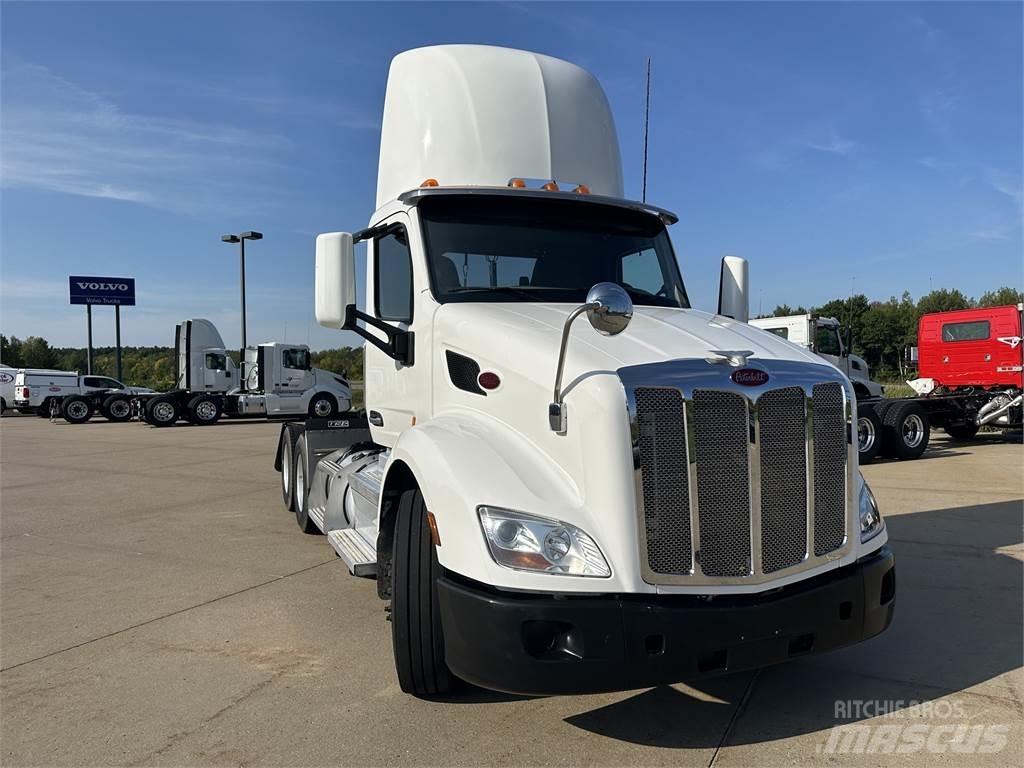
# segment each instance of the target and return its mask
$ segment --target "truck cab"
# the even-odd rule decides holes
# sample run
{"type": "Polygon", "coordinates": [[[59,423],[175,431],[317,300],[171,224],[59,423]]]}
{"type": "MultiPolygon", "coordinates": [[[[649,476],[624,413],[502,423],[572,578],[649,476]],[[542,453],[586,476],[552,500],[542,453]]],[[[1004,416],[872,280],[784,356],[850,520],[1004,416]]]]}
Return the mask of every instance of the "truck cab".
{"type": "Polygon", "coordinates": [[[750,321],[751,325],[767,331],[798,345],[808,348],[841,370],[851,381],[859,399],[878,398],[884,396],[884,386],[871,380],[869,368],[865,360],[851,352],[840,322],[835,318],[809,314],[763,318],[757,318],[750,321]]]}
{"type": "Polygon", "coordinates": [[[323,326],[357,332],[365,339],[366,415],[283,428],[277,457],[285,500],[306,532],[322,532],[353,575],[376,577],[379,597],[389,601],[396,669],[402,690],[421,696],[446,692],[457,677],[491,689],[523,693],[589,692],[653,685],[768,664],[860,641],[887,628],[893,612],[893,558],[876,504],[860,473],[851,428],[855,394],[848,378],[817,355],[747,325],[747,267],[743,259],[724,258],[717,313],[692,309],[668,229],[678,218],[665,208],[625,199],[614,123],[601,87],[589,73],[567,62],[519,50],[459,45],[410,50],[393,59],[385,102],[376,212],[362,231],[321,234],[316,241],[316,316],[323,326]],[[367,246],[366,306],[356,307],[354,246],[367,246]]]}

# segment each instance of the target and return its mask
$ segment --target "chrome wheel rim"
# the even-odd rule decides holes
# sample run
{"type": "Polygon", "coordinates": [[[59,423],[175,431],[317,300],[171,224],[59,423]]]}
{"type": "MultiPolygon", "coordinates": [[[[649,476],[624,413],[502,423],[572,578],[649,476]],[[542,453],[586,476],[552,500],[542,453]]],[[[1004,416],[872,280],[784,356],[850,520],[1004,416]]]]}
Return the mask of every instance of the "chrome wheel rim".
{"type": "Polygon", "coordinates": [[[80,401],[77,401],[70,404],[67,409],[69,415],[73,418],[84,418],[87,413],[87,408],[85,404],[80,401]]]}
{"type": "Polygon", "coordinates": [[[216,408],[213,402],[207,400],[199,403],[196,407],[196,416],[203,421],[211,421],[216,415],[216,408]]]}
{"type": "Polygon", "coordinates": [[[873,422],[868,417],[860,417],[858,420],[858,444],[860,452],[870,451],[874,447],[877,437],[875,427],[873,422]]]}
{"type": "Polygon", "coordinates": [[[153,417],[157,420],[163,422],[170,421],[174,415],[174,409],[172,405],[168,403],[158,403],[153,408],[153,417]]]}
{"type": "Polygon", "coordinates": [[[304,474],[304,470],[300,462],[296,465],[295,474],[296,509],[298,513],[302,513],[305,491],[304,474]]]}
{"type": "Polygon", "coordinates": [[[916,414],[910,414],[904,421],[902,427],[903,438],[905,445],[911,448],[915,448],[922,442],[924,435],[924,423],[920,416],[916,414]]]}
{"type": "Polygon", "coordinates": [[[325,399],[319,399],[314,404],[314,413],[320,417],[325,417],[330,415],[333,409],[331,403],[325,399]]]}
{"type": "Polygon", "coordinates": [[[109,409],[111,414],[117,418],[123,418],[128,415],[130,411],[130,407],[128,402],[123,400],[116,400],[111,405],[109,409]]]}

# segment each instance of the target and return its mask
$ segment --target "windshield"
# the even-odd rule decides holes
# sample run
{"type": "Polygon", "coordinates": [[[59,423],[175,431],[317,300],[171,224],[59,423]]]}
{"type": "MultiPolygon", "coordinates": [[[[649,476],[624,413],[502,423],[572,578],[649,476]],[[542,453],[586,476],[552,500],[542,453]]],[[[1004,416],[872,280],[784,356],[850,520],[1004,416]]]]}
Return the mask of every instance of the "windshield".
{"type": "Polygon", "coordinates": [[[647,213],[605,205],[553,199],[517,198],[510,195],[448,195],[426,198],[419,204],[434,295],[439,302],[583,302],[590,287],[604,281],[621,284],[636,305],[688,308],[689,304],[665,227],[659,218],[647,213]]]}

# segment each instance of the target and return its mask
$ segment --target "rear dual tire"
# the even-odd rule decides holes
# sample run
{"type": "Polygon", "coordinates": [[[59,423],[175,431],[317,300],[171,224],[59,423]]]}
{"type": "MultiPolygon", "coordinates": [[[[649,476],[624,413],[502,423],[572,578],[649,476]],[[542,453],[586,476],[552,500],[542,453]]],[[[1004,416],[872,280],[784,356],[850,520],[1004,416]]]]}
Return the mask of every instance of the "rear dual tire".
{"type": "Polygon", "coordinates": [[[179,418],[180,414],[178,403],[172,397],[158,397],[150,400],[145,407],[145,418],[146,422],[155,427],[168,427],[174,425],[179,418]]]}
{"type": "Polygon", "coordinates": [[[92,417],[94,410],[92,403],[84,397],[80,396],[69,396],[61,405],[61,414],[65,421],[74,424],[79,424],[87,422],[92,417]]]}
{"type": "Polygon", "coordinates": [[[314,535],[318,535],[322,532],[308,515],[310,477],[307,476],[307,451],[305,437],[301,436],[295,443],[293,454],[294,455],[292,480],[293,486],[293,502],[296,521],[303,533],[314,535]]]}
{"type": "Polygon", "coordinates": [[[883,451],[887,457],[907,460],[918,459],[926,451],[930,437],[930,431],[928,414],[920,404],[912,401],[897,401],[887,405],[882,415],[883,435],[883,451]]]}
{"type": "Polygon", "coordinates": [[[132,414],[131,407],[131,402],[129,398],[123,395],[111,395],[104,400],[100,409],[105,418],[112,422],[125,422],[131,419],[132,414]]]}
{"type": "Polygon", "coordinates": [[[862,405],[858,405],[858,418],[857,427],[859,463],[863,465],[872,462],[877,456],[882,446],[883,432],[883,425],[874,403],[869,403],[862,405]]]}

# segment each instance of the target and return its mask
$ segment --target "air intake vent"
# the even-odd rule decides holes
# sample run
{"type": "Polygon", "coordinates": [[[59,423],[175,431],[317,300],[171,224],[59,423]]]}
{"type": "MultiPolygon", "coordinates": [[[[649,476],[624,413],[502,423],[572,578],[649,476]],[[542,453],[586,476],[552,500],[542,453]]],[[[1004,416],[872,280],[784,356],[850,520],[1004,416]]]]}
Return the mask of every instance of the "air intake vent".
{"type": "Polygon", "coordinates": [[[446,349],[446,358],[450,380],[456,388],[472,393],[486,396],[486,392],[477,384],[477,378],[480,372],[480,365],[473,359],[446,349]]]}

